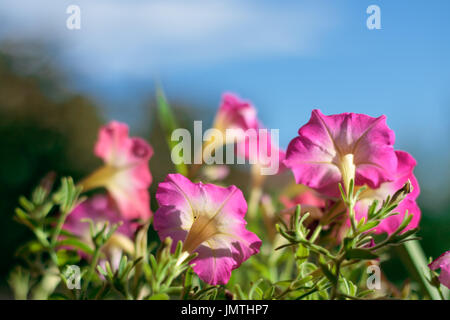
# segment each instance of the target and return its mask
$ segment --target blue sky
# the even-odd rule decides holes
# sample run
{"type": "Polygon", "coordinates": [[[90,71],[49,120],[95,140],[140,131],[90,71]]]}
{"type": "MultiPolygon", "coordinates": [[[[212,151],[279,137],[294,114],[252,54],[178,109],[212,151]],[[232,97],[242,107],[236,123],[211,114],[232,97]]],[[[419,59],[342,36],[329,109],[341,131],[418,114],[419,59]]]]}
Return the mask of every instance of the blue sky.
{"type": "Polygon", "coordinates": [[[185,1],[177,0],[137,1],[101,0],[57,1],[43,0],[30,3],[23,0],[3,0],[0,4],[0,17],[4,23],[0,38],[42,39],[58,48],[51,57],[66,70],[74,87],[93,95],[105,108],[105,117],[121,119],[141,127],[139,105],[147,98],[156,78],[162,83],[169,99],[187,101],[214,111],[223,91],[233,91],[255,103],[261,119],[267,127],[280,129],[281,146],[285,146],[307,120],[313,108],[319,108],[326,114],[345,112],[359,112],[375,116],[387,114],[389,126],[396,131],[398,148],[410,151],[419,162],[417,173],[423,179],[422,188],[429,196],[435,186],[448,190],[450,154],[448,149],[450,105],[450,1],[401,0],[291,1],[232,0],[226,1],[202,0],[185,1]],[[81,7],[81,31],[65,29],[66,9],[70,3],[81,7]],[[381,30],[368,30],[366,26],[366,8],[373,3],[381,8],[381,30]]]}

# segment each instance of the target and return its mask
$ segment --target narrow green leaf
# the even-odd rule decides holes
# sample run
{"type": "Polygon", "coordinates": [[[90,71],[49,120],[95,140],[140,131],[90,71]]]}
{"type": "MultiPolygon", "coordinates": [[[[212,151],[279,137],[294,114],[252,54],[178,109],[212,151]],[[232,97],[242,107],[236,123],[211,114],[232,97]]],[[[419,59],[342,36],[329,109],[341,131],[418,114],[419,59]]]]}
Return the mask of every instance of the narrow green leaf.
{"type": "Polygon", "coordinates": [[[351,260],[349,259],[368,260],[372,260],[378,258],[378,255],[377,255],[373,253],[369,250],[367,249],[355,248],[347,251],[345,257],[346,255],[346,259],[351,260]]]}
{"type": "Polygon", "coordinates": [[[78,255],[76,251],[68,250],[59,250],[57,253],[58,264],[59,266],[63,266],[67,264],[75,264],[79,262],[80,261],[80,257],[78,255]]]}
{"type": "Polygon", "coordinates": [[[94,250],[85,243],[76,238],[67,238],[57,242],[57,246],[69,246],[80,250],[87,254],[92,255],[94,250]]]}
{"type": "Polygon", "coordinates": [[[163,293],[158,293],[160,294],[156,294],[149,297],[148,300],[169,300],[170,298],[167,294],[163,293]]]}
{"type": "MultiPolygon", "coordinates": [[[[170,151],[179,143],[172,140],[172,132],[179,127],[178,126],[175,117],[167,100],[161,88],[158,88],[156,94],[157,103],[158,109],[158,117],[162,128],[165,134],[166,138],[170,151]]],[[[177,172],[186,176],[188,173],[188,169],[185,163],[181,161],[177,162],[180,163],[175,165],[177,172]]]]}
{"type": "Polygon", "coordinates": [[[364,232],[372,229],[379,225],[381,221],[371,221],[369,222],[368,222],[364,225],[358,228],[359,232],[364,232]]]}
{"type": "Polygon", "coordinates": [[[336,277],[329,269],[325,264],[320,263],[319,265],[320,265],[322,271],[326,277],[330,282],[335,283],[337,282],[337,278],[336,277]]]}

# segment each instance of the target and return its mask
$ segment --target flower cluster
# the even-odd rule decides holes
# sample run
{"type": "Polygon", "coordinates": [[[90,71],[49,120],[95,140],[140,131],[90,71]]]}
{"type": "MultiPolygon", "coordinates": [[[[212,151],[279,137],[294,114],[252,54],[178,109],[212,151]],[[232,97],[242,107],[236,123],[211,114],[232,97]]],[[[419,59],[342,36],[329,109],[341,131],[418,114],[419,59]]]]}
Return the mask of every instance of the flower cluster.
{"type": "Polygon", "coordinates": [[[377,227],[376,232],[380,233],[385,232],[391,234],[398,228],[407,212],[413,215],[413,219],[407,229],[417,228],[421,212],[415,201],[419,194],[419,187],[413,173],[416,162],[411,155],[405,152],[394,150],[395,133],[386,125],[386,116],[375,118],[363,114],[347,113],[328,116],[324,115],[318,110],[313,110],[310,121],[299,129],[298,136],[291,141],[288,147],[285,165],[292,169],[297,183],[305,185],[327,198],[336,199],[340,197],[339,184],[343,184],[347,192],[350,187],[350,183],[353,179],[355,188],[367,187],[361,194],[358,202],[355,207],[356,217],[361,218],[366,215],[371,204],[376,200],[381,204],[386,197],[393,194],[404,185],[407,181],[411,181],[413,190],[398,205],[397,210],[400,214],[387,218],[377,227]]]}
{"type": "MultiPolygon", "coordinates": [[[[393,245],[399,245],[413,241],[422,213],[416,203],[420,190],[414,171],[416,161],[409,153],[394,149],[395,134],[387,125],[385,115],[375,118],[362,114],[348,113],[325,115],[313,109],[309,122],[302,126],[285,151],[280,148],[259,119],[254,104],[228,92],[222,98],[212,127],[223,134],[229,129],[245,131],[234,142],[234,154],[249,161],[252,169],[249,174],[239,171],[237,175],[243,178],[235,185],[245,185],[245,181],[250,181],[248,190],[224,182],[237,169],[227,166],[208,166],[200,173],[198,165],[169,174],[155,186],[155,195],[149,192],[152,181],[149,163],[153,155],[153,147],[142,138],[130,137],[127,125],[114,120],[100,129],[93,153],[103,161],[102,166],[76,184],[69,178],[63,180],[58,190],[52,193],[49,187],[38,187],[31,200],[23,199],[15,217],[35,233],[39,248],[32,242],[21,251],[28,254],[40,252],[50,256],[53,275],[56,267],[63,282],[69,281],[64,269],[74,263],[84,264],[83,290],[71,293],[73,298],[103,298],[116,293],[127,299],[165,299],[177,296],[183,299],[232,298],[250,299],[317,298],[361,299],[374,292],[361,289],[350,276],[366,267],[369,260],[378,265],[381,250],[393,245]],[[260,168],[277,167],[273,177],[262,176],[260,168]],[[150,205],[152,197],[156,200],[153,214],[150,205]],[[148,236],[148,232],[155,232],[159,239],[148,236]],[[283,172],[292,170],[293,178],[283,172]],[[265,190],[268,184],[273,190],[265,190]]],[[[429,265],[435,280],[449,287],[450,254],[448,251],[429,265]]],[[[165,104],[162,126],[176,123],[165,104]]],[[[54,288],[49,290],[47,298],[54,292],[54,288]]]]}

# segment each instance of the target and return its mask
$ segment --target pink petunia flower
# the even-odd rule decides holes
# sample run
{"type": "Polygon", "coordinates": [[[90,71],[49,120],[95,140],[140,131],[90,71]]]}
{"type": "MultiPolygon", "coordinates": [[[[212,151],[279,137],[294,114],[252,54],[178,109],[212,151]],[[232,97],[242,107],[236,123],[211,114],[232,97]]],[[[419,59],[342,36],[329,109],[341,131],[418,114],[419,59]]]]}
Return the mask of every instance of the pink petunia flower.
{"type": "Polygon", "coordinates": [[[285,151],[279,148],[278,144],[273,142],[272,140],[270,131],[261,127],[259,130],[252,130],[253,134],[248,134],[240,141],[236,144],[236,154],[243,159],[248,160],[250,164],[254,164],[259,171],[259,174],[272,175],[282,172],[285,168],[283,162],[286,155],[285,151]]]}
{"type": "Polygon", "coordinates": [[[439,277],[439,281],[445,286],[450,289],[450,251],[448,251],[444,253],[430,264],[428,265],[431,270],[436,270],[440,268],[441,269],[439,277]]]}
{"type": "Polygon", "coordinates": [[[262,241],[253,233],[247,230],[244,217],[248,207],[241,191],[234,186],[224,188],[212,184],[194,183],[179,174],[169,174],[164,182],[159,184],[156,197],[160,207],[154,214],[154,227],[162,241],[167,237],[173,238],[173,250],[179,240],[183,241],[183,250],[188,253],[198,252],[198,256],[192,261],[194,270],[203,281],[213,285],[227,283],[231,275],[231,271],[237,268],[252,255],[258,253],[262,241]]]}
{"type": "Polygon", "coordinates": [[[305,189],[294,197],[290,198],[285,195],[281,195],[279,199],[282,204],[287,208],[293,207],[299,204],[303,206],[308,206],[318,208],[325,208],[326,204],[325,199],[321,198],[313,191],[309,189],[305,189]]]}
{"type": "Polygon", "coordinates": [[[134,252],[134,245],[132,239],[138,225],[123,218],[111,198],[107,195],[99,194],[87,199],[76,207],[68,216],[62,228],[79,237],[93,248],[95,247],[91,241],[89,228],[89,223],[82,221],[84,219],[91,219],[98,230],[102,228],[107,221],[110,225],[122,222],[122,224],[111,237],[102,250],[105,255],[112,261],[113,265],[118,264],[117,257],[124,251],[131,254],[134,252]]]}
{"type": "Polygon", "coordinates": [[[227,129],[241,129],[245,131],[249,129],[257,129],[259,126],[256,109],[254,107],[250,102],[243,100],[236,95],[231,93],[223,93],[222,100],[220,106],[215,118],[213,127],[223,132],[227,129]]]}
{"type": "Polygon", "coordinates": [[[382,183],[378,189],[368,189],[361,194],[361,199],[356,203],[355,210],[357,219],[367,215],[368,208],[374,200],[378,200],[381,207],[382,201],[386,199],[388,195],[392,195],[403,186],[409,179],[414,189],[402,200],[394,211],[400,214],[392,216],[385,219],[374,229],[375,233],[385,233],[392,234],[400,225],[407,211],[414,217],[404,231],[409,230],[417,227],[421,217],[421,211],[416,202],[416,200],[420,192],[420,187],[413,173],[416,162],[412,156],[406,152],[400,151],[395,151],[398,161],[398,163],[394,181],[382,183]]]}
{"type": "Polygon", "coordinates": [[[223,180],[228,176],[230,172],[230,168],[226,165],[210,165],[202,168],[202,176],[208,181],[219,181],[223,180]]]}
{"type": "Polygon", "coordinates": [[[301,214],[310,213],[310,215],[306,222],[308,225],[312,225],[320,220],[323,216],[327,205],[326,200],[320,197],[316,192],[312,190],[302,186],[302,190],[293,197],[289,197],[286,195],[280,195],[279,200],[284,205],[285,209],[279,212],[287,223],[296,210],[298,205],[302,206],[301,207],[301,214]]]}
{"type": "MultiPolygon", "coordinates": [[[[222,134],[226,134],[227,130],[237,130],[233,132],[233,142],[236,142],[236,155],[242,159],[247,160],[252,164],[256,165],[263,175],[272,175],[278,173],[283,166],[282,162],[285,156],[285,152],[279,148],[276,141],[272,141],[271,133],[262,125],[257,116],[257,111],[251,102],[244,100],[232,93],[223,93],[222,100],[214,121],[213,128],[219,130],[222,134]]],[[[227,143],[231,142],[227,140],[227,143]]]]}
{"type": "Polygon", "coordinates": [[[128,219],[135,219],[140,218],[146,220],[150,218],[151,214],[149,203],[149,195],[148,188],[152,181],[152,177],[148,165],[149,160],[153,154],[153,149],[146,141],[140,138],[128,136],[128,126],[123,123],[113,121],[101,128],[97,142],[95,146],[95,154],[105,162],[105,165],[96,171],[80,183],[83,187],[85,191],[94,188],[101,187],[105,187],[116,201],[122,215],[128,219]]]}
{"type": "Polygon", "coordinates": [[[326,116],[318,110],[313,110],[309,122],[298,130],[299,136],[293,139],[288,146],[285,165],[292,169],[297,183],[305,185],[325,195],[332,197],[339,197],[338,183],[343,182],[343,186],[347,189],[351,179],[355,178],[355,186],[367,185],[373,189],[378,188],[383,182],[392,181],[397,165],[397,159],[393,147],[395,138],[392,130],[387,127],[385,116],[375,118],[362,114],[348,113],[326,116]]]}

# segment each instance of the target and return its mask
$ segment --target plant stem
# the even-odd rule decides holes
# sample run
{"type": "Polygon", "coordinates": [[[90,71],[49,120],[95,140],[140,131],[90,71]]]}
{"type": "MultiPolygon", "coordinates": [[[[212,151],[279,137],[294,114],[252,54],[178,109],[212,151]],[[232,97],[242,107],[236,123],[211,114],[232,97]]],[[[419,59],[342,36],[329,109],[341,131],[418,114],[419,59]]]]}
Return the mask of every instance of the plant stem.
{"type": "Polygon", "coordinates": [[[97,247],[96,248],[93,255],[92,261],[89,268],[88,272],[86,276],[86,281],[84,282],[83,289],[83,297],[85,298],[87,294],[87,290],[90,282],[92,278],[99,260],[100,253],[100,249],[101,248],[97,247]]]}
{"type": "Polygon", "coordinates": [[[58,217],[58,221],[51,239],[50,244],[52,248],[55,246],[58,239],[58,237],[61,231],[67,216],[69,212],[62,212],[59,218],[58,217]]]}
{"type": "Polygon", "coordinates": [[[404,243],[403,245],[414,268],[419,277],[421,283],[427,292],[431,299],[436,300],[440,300],[441,296],[439,295],[439,291],[429,283],[424,274],[425,270],[429,267],[427,265],[425,256],[420,244],[417,240],[412,240],[404,243]]]}
{"type": "Polygon", "coordinates": [[[446,300],[444,296],[440,287],[441,286],[437,287],[436,288],[441,298],[441,300],[446,300]]]}
{"type": "Polygon", "coordinates": [[[340,270],[341,264],[343,259],[341,258],[336,261],[336,279],[334,284],[333,282],[333,286],[331,294],[331,300],[334,300],[336,297],[338,293],[338,289],[339,281],[340,270]]]}

